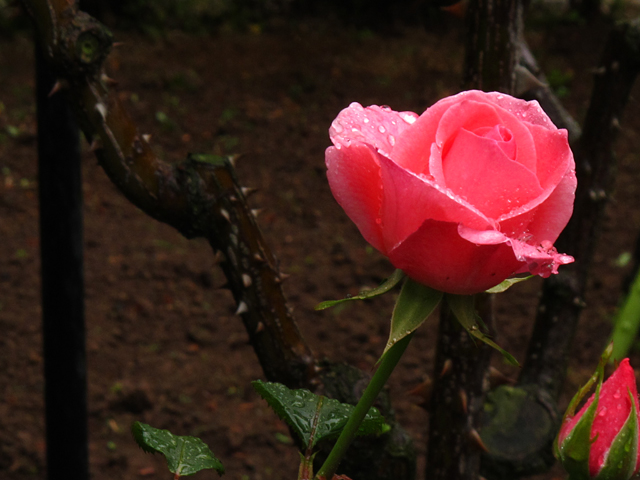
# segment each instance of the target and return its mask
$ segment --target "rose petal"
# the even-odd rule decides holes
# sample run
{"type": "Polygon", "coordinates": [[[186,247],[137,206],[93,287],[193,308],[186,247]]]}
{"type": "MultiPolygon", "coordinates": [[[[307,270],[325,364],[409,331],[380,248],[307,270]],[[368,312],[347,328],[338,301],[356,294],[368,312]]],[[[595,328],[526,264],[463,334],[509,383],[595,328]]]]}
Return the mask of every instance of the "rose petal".
{"type": "Polygon", "coordinates": [[[378,222],[382,196],[382,187],[380,179],[380,168],[376,158],[378,154],[374,153],[370,147],[357,143],[349,147],[343,147],[339,149],[335,147],[329,147],[325,154],[328,181],[333,195],[352,221],[356,224],[364,238],[373,246],[380,251],[385,252],[380,226],[378,222]]]}
{"type": "Polygon", "coordinates": [[[517,117],[520,121],[538,125],[550,130],[556,130],[555,126],[536,100],[531,101],[527,101],[497,92],[484,92],[476,90],[466,92],[465,98],[472,99],[478,101],[488,101],[511,113],[517,117]]]}
{"type": "Polygon", "coordinates": [[[534,275],[538,275],[544,278],[548,277],[552,274],[557,274],[559,265],[569,264],[574,261],[574,257],[564,254],[559,254],[553,246],[551,242],[546,241],[537,247],[519,240],[511,239],[508,242],[511,246],[516,257],[520,262],[524,262],[525,266],[519,269],[517,273],[529,272],[534,275]]]}
{"type": "Polygon", "coordinates": [[[354,102],[347,108],[341,111],[337,118],[333,121],[329,131],[331,139],[336,147],[350,146],[352,142],[359,142],[371,145],[374,149],[389,156],[393,150],[399,136],[407,128],[416,120],[417,116],[414,112],[396,112],[386,107],[372,106],[364,108],[359,104],[354,102]]]}
{"type": "Polygon", "coordinates": [[[509,159],[498,145],[496,141],[485,137],[480,137],[462,128],[458,134],[443,160],[444,177],[447,185],[455,194],[464,198],[489,218],[497,218],[525,204],[538,197],[542,191],[535,174],[519,163],[509,159]]]}
{"type": "Polygon", "coordinates": [[[394,266],[401,269],[414,280],[444,292],[463,295],[472,294],[488,289],[502,282],[516,271],[520,264],[515,257],[511,248],[505,243],[498,244],[478,245],[463,239],[459,234],[459,227],[455,223],[427,220],[411,235],[389,253],[389,257],[394,266]]]}
{"type": "Polygon", "coordinates": [[[384,195],[382,205],[381,214],[385,248],[389,251],[418,229],[425,220],[432,220],[459,223],[481,230],[493,228],[491,221],[471,205],[425,177],[416,175],[409,171],[402,168],[392,161],[380,155],[380,168],[384,195]]]}
{"type": "Polygon", "coordinates": [[[536,125],[528,125],[536,145],[537,157],[538,157],[536,173],[542,187],[545,188],[556,185],[564,175],[568,169],[575,169],[575,165],[572,152],[569,147],[568,138],[568,133],[565,129],[550,131],[536,125]]]}
{"type": "Polygon", "coordinates": [[[574,170],[569,170],[547,199],[542,204],[527,213],[529,214],[533,213],[533,219],[528,222],[527,232],[532,236],[534,243],[540,243],[544,240],[554,243],[568,223],[572,214],[572,210],[574,202],[577,183],[576,175],[574,170]]]}

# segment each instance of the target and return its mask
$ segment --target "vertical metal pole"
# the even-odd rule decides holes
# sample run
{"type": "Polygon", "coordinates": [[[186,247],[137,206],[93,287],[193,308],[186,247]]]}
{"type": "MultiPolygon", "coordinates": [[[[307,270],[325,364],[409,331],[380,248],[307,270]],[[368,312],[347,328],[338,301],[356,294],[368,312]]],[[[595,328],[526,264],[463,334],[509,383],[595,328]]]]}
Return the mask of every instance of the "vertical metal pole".
{"type": "Polygon", "coordinates": [[[83,289],[82,206],[81,172],[78,128],[62,92],[48,97],[55,81],[38,46],[36,52],[38,144],[42,294],[46,432],[48,480],[87,480],[88,473],[87,393],[83,289]]]}

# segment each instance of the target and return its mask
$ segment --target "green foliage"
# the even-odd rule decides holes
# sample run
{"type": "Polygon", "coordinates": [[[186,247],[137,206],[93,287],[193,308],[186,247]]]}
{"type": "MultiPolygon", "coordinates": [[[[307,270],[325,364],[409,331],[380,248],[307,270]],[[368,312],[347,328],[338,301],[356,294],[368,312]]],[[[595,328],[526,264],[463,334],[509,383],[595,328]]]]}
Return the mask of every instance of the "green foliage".
{"type": "Polygon", "coordinates": [[[614,327],[612,335],[613,346],[613,351],[612,360],[621,360],[629,355],[629,352],[640,331],[640,272],[638,272],[628,294],[619,310],[614,322],[614,327]]]}
{"type": "Polygon", "coordinates": [[[505,280],[491,289],[486,290],[486,293],[501,293],[507,290],[512,286],[516,284],[530,279],[534,277],[533,275],[531,275],[524,277],[510,278],[505,280]]]}
{"type": "MultiPolygon", "coordinates": [[[[292,390],[281,384],[268,382],[255,381],[251,383],[255,389],[267,402],[277,415],[291,427],[306,448],[311,451],[318,442],[337,438],[347,422],[355,406],[341,403],[337,400],[317,395],[305,389],[292,390]]],[[[365,417],[356,435],[373,435],[383,433],[389,429],[379,411],[372,407],[365,417]]]]}
{"type": "Polygon", "coordinates": [[[169,469],[176,477],[194,474],[203,469],[214,469],[221,475],[225,472],[222,464],[213,454],[206,444],[196,437],[184,436],[177,436],[166,430],[157,429],[139,422],[133,422],[132,431],[134,438],[143,451],[150,453],[160,453],[165,456],[169,469]]]}
{"type": "Polygon", "coordinates": [[[391,323],[390,335],[386,346],[383,355],[387,353],[391,347],[412,333],[426,320],[439,304],[443,296],[443,293],[409,279],[407,279],[402,289],[393,311],[391,323]]]}
{"type": "Polygon", "coordinates": [[[379,286],[371,290],[362,292],[358,295],[349,297],[343,299],[326,301],[322,302],[315,307],[315,310],[323,310],[344,302],[355,300],[362,300],[372,298],[386,293],[398,284],[404,277],[404,273],[398,269],[387,279],[379,286]]]}
{"type": "Polygon", "coordinates": [[[446,300],[453,313],[461,325],[469,334],[500,352],[505,360],[509,363],[515,366],[519,366],[519,364],[513,356],[497,344],[485,333],[481,329],[486,329],[486,327],[477,313],[475,307],[475,297],[471,295],[459,295],[447,294],[446,300]]]}

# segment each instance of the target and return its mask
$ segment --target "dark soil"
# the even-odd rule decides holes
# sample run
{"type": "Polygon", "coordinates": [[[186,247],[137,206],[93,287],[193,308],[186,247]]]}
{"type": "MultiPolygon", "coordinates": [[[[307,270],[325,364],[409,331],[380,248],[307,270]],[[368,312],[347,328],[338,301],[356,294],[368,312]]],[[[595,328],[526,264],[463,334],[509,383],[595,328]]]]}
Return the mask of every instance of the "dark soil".
{"type": "MultiPolygon", "coordinates": [[[[223,32],[215,36],[189,36],[171,31],[161,41],[119,32],[115,37],[126,44],[109,58],[109,71],[143,132],[152,134],[161,156],[178,161],[189,152],[244,153],[236,168],[244,185],[260,188],[250,203],[264,210],[259,222],[286,272],[293,275],[285,287],[300,328],[318,356],[345,360],[370,372],[385,343],[393,300],[392,296],[319,313],[312,308],[322,300],[339,298],[380,282],[393,270],[386,260],[369,248],[332,197],[325,179],[324,150],[329,144],[327,129],[338,112],[352,101],[420,112],[441,97],[458,92],[463,49],[462,26],[453,18],[433,32],[411,27],[386,35],[346,28],[334,21],[309,21],[255,28],[248,33],[223,32]]],[[[228,291],[220,288],[225,281],[205,241],[188,241],[132,206],[113,186],[84,145],[86,311],[89,387],[91,473],[94,479],[170,478],[161,458],[145,454],[135,445],[128,428],[135,419],[181,434],[198,434],[224,462],[230,479],[278,480],[296,478],[298,454],[288,441],[288,431],[252,390],[250,380],[264,378],[228,291]]],[[[0,478],[12,480],[44,478],[43,387],[40,326],[39,257],[33,47],[28,35],[0,42],[0,478]]],[[[590,375],[608,335],[627,269],[616,266],[617,257],[633,250],[640,221],[637,152],[640,148],[637,89],[623,121],[617,151],[620,164],[617,188],[602,229],[585,311],[574,344],[565,397],[590,375]]],[[[564,90],[564,101],[571,113],[581,120],[588,104],[592,75],[608,26],[549,23],[528,36],[542,66],[564,90]]],[[[423,477],[427,419],[419,398],[406,394],[431,374],[436,330],[433,319],[420,330],[392,380],[392,395],[400,420],[413,435],[420,454],[419,472],[423,477]]],[[[497,299],[499,342],[522,361],[533,320],[540,280],[519,285],[497,299]]],[[[495,358],[495,365],[514,379],[518,371],[495,358]]],[[[563,478],[558,469],[538,479],[563,478]]],[[[635,353],[631,363],[640,366],[640,355],[635,353]]],[[[200,473],[195,478],[211,478],[212,473],[200,473]]]]}

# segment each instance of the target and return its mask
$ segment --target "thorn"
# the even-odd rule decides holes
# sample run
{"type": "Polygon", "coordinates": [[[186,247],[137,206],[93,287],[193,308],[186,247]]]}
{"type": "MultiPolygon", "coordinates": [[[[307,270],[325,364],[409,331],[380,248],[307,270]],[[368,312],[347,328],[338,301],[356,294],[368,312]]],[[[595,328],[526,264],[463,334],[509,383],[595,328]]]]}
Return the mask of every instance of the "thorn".
{"type": "Polygon", "coordinates": [[[58,92],[69,87],[68,82],[65,80],[57,80],[54,85],[47,97],[51,97],[58,92]]]}
{"type": "Polygon", "coordinates": [[[231,166],[235,168],[236,162],[240,155],[230,155],[227,157],[231,166]]]}
{"type": "Polygon", "coordinates": [[[489,452],[488,448],[486,446],[482,440],[477,430],[473,428],[469,431],[469,440],[470,442],[481,450],[485,452],[489,452]]]}
{"type": "Polygon", "coordinates": [[[106,120],[107,113],[107,109],[105,105],[102,103],[97,103],[95,107],[95,111],[96,109],[100,114],[102,116],[103,120],[106,120]]]}
{"type": "Polygon", "coordinates": [[[214,255],[214,263],[217,264],[222,262],[223,260],[224,262],[225,257],[222,251],[218,250],[217,250],[214,255]]]}
{"type": "Polygon", "coordinates": [[[95,137],[92,141],[89,148],[89,152],[93,153],[94,152],[98,150],[103,148],[101,140],[99,137],[95,137]]]}
{"type": "Polygon", "coordinates": [[[256,192],[257,192],[257,189],[256,188],[246,187],[241,187],[241,192],[245,198],[248,198],[249,197],[256,192]]]}
{"type": "Polygon", "coordinates": [[[247,303],[245,301],[241,301],[238,305],[237,309],[235,313],[236,315],[240,315],[249,311],[247,303]]]}
{"type": "Polygon", "coordinates": [[[245,288],[249,288],[252,284],[252,280],[250,276],[247,274],[242,274],[242,279],[243,285],[245,288]]]}
{"type": "Polygon", "coordinates": [[[432,396],[433,384],[432,380],[428,377],[426,379],[407,392],[408,395],[418,397],[422,400],[416,402],[418,405],[426,408],[429,403],[431,396],[432,396]]]}
{"type": "Polygon", "coordinates": [[[285,281],[292,276],[289,274],[283,273],[281,272],[278,277],[278,279],[280,283],[285,281]]]}
{"type": "Polygon", "coordinates": [[[452,367],[452,360],[450,359],[446,359],[443,366],[442,370],[440,373],[440,378],[441,378],[447,374],[448,374],[452,367]]]}
{"type": "Polygon", "coordinates": [[[256,329],[254,333],[255,334],[256,334],[263,331],[265,329],[264,324],[265,323],[261,322],[262,321],[258,322],[256,329]]]}
{"type": "Polygon", "coordinates": [[[110,77],[104,73],[101,76],[101,81],[110,86],[114,86],[118,84],[118,82],[110,77]]]}
{"type": "Polygon", "coordinates": [[[492,389],[500,385],[509,384],[513,385],[515,382],[514,380],[508,377],[494,367],[489,367],[488,375],[489,383],[492,389]]]}
{"type": "Polygon", "coordinates": [[[253,255],[253,259],[258,262],[261,263],[265,263],[265,259],[258,253],[256,253],[253,255]]]}
{"type": "Polygon", "coordinates": [[[263,209],[252,209],[251,212],[254,217],[254,218],[258,218],[258,216],[265,210],[263,209]]]}
{"type": "Polygon", "coordinates": [[[461,405],[462,410],[465,415],[468,413],[468,397],[466,392],[464,389],[460,389],[459,392],[459,397],[461,405]]]}
{"type": "Polygon", "coordinates": [[[220,209],[220,213],[229,223],[231,222],[229,212],[226,210],[222,208],[220,209]]]}
{"type": "Polygon", "coordinates": [[[325,368],[317,364],[314,364],[313,369],[315,373],[319,373],[325,370],[325,368]]]}
{"type": "Polygon", "coordinates": [[[149,143],[152,137],[152,135],[150,134],[144,134],[143,133],[142,138],[145,142],[149,143]]]}

